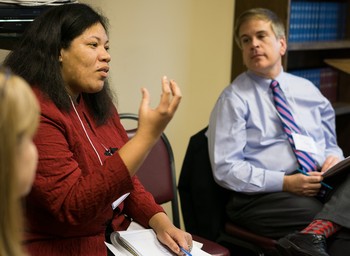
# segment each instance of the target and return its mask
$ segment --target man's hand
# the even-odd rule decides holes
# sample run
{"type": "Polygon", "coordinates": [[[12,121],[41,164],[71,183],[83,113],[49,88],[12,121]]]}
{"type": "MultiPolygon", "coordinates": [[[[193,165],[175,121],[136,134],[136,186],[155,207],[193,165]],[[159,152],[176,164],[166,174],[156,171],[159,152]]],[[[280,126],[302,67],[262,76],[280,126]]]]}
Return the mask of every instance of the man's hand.
{"type": "Polygon", "coordinates": [[[322,167],[321,172],[322,173],[326,172],[327,170],[336,164],[340,161],[339,157],[331,155],[327,157],[322,167]]]}
{"type": "Polygon", "coordinates": [[[322,173],[320,172],[308,172],[308,176],[300,173],[295,174],[291,175],[287,175],[284,177],[283,190],[284,191],[293,193],[302,196],[316,196],[320,190],[321,186],[320,182],[323,180],[322,173]]]}

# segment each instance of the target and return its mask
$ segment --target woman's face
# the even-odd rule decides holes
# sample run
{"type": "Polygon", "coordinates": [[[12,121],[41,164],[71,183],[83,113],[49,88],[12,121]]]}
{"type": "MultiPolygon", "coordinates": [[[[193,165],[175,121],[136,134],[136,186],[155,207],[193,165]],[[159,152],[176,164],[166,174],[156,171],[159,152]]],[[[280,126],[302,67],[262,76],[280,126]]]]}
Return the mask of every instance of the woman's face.
{"type": "Polygon", "coordinates": [[[19,188],[20,196],[26,195],[30,192],[35,176],[37,166],[38,158],[38,154],[37,149],[32,139],[28,137],[24,137],[19,147],[18,171],[19,188]]]}
{"type": "Polygon", "coordinates": [[[111,57],[108,52],[109,46],[109,42],[108,37],[104,28],[99,22],[87,29],[79,36],[75,38],[67,49],[61,49],[59,60],[61,64],[61,70],[63,78],[68,91],[73,97],[77,97],[81,92],[90,93],[95,93],[101,91],[108,76],[109,64],[111,57]]]}

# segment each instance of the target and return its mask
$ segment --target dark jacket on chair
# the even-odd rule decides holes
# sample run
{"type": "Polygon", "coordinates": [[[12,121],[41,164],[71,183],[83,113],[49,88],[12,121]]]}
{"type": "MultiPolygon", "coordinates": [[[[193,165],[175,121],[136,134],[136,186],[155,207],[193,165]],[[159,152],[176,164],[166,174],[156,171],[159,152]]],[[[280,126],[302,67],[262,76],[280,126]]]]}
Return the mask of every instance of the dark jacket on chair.
{"type": "Polygon", "coordinates": [[[225,206],[230,193],[215,182],[213,176],[209,158],[207,137],[206,137],[205,133],[208,127],[206,127],[191,137],[188,146],[182,167],[179,180],[178,187],[185,227],[187,232],[204,237],[211,240],[216,240],[223,228],[225,217],[225,206]]]}

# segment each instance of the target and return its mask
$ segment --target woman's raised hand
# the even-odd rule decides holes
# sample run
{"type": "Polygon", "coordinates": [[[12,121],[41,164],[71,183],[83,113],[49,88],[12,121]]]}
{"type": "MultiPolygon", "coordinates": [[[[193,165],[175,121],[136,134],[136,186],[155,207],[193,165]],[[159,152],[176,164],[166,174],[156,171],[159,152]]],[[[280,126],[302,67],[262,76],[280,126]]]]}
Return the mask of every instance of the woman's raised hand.
{"type": "Polygon", "coordinates": [[[162,92],[159,104],[156,108],[150,108],[150,96],[148,90],[144,88],[142,90],[142,101],[139,110],[139,120],[138,133],[141,133],[145,136],[152,136],[154,140],[159,137],[173,117],[180,103],[182,97],[180,89],[174,80],[168,80],[165,75],[162,79],[162,92]]]}
{"type": "Polygon", "coordinates": [[[160,102],[156,108],[150,108],[150,96],[148,90],[143,88],[142,91],[142,99],[139,111],[139,120],[137,132],[134,137],[130,140],[118,151],[120,156],[123,160],[128,169],[131,176],[134,175],[144,160],[153,146],[157,141],[164,130],[176,112],[182,96],[179,88],[176,83],[172,80],[169,82],[167,78],[163,76],[162,81],[162,92],[160,102]]]}

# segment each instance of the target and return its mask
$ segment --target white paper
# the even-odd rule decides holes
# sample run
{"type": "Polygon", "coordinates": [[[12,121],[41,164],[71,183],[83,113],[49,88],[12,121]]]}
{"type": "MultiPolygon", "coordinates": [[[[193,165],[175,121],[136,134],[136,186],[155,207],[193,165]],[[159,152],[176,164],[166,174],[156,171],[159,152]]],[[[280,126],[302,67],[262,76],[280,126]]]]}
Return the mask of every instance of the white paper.
{"type": "Polygon", "coordinates": [[[118,207],[120,203],[124,201],[125,199],[130,193],[127,193],[123,195],[116,200],[112,203],[112,207],[113,211],[116,207],[118,207]]]}
{"type": "Polygon", "coordinates": [[[122,238],[126,240],[140,255],[161,256],[171,256],[175,255],[162,245],[157,238],[155,233],[150,229],[143,229],[145,230],[125,231],[120,231],[119,233],[121,237],[122,238]]]}
{"type": "MultiPolygon", "coordinates": [[[[124,239],[128,240],[131,245],[138,251],[143,255],[162,256],[174,256],[175,254],[173,253],[160,243],[152,229],[146,229],[141,226],[136,222],[132,222],[129,227],[127,231],[120,231],[119,233],[124,239]]],[[[106,246],[110,249],[113,254],[117,256],[124,255],[131,256],[132,254],[119,244],[115,246],[111,244],[105,242],[106,246]]],[[[193,240],[193,247],[191,251],[192,256],[209,256],[211,255],[201,250],[203,244],[193,240]]]]}
{"type": "Polygon", "coordinates": [[[315,141],[311,137],[300,134],[292,133],[293,140],[296,148],[298,150],[312,153],[317,154],[318,151],[316,147],[315,141]]]}
{"type": "Polygon", "coordinates": [[[110,251],[116,256],[134,256],[129,252],[125,249],[125,248],[118,244],[119,245],[115,246],[109,243],[105,242],[105,244],[110,251]]]}

